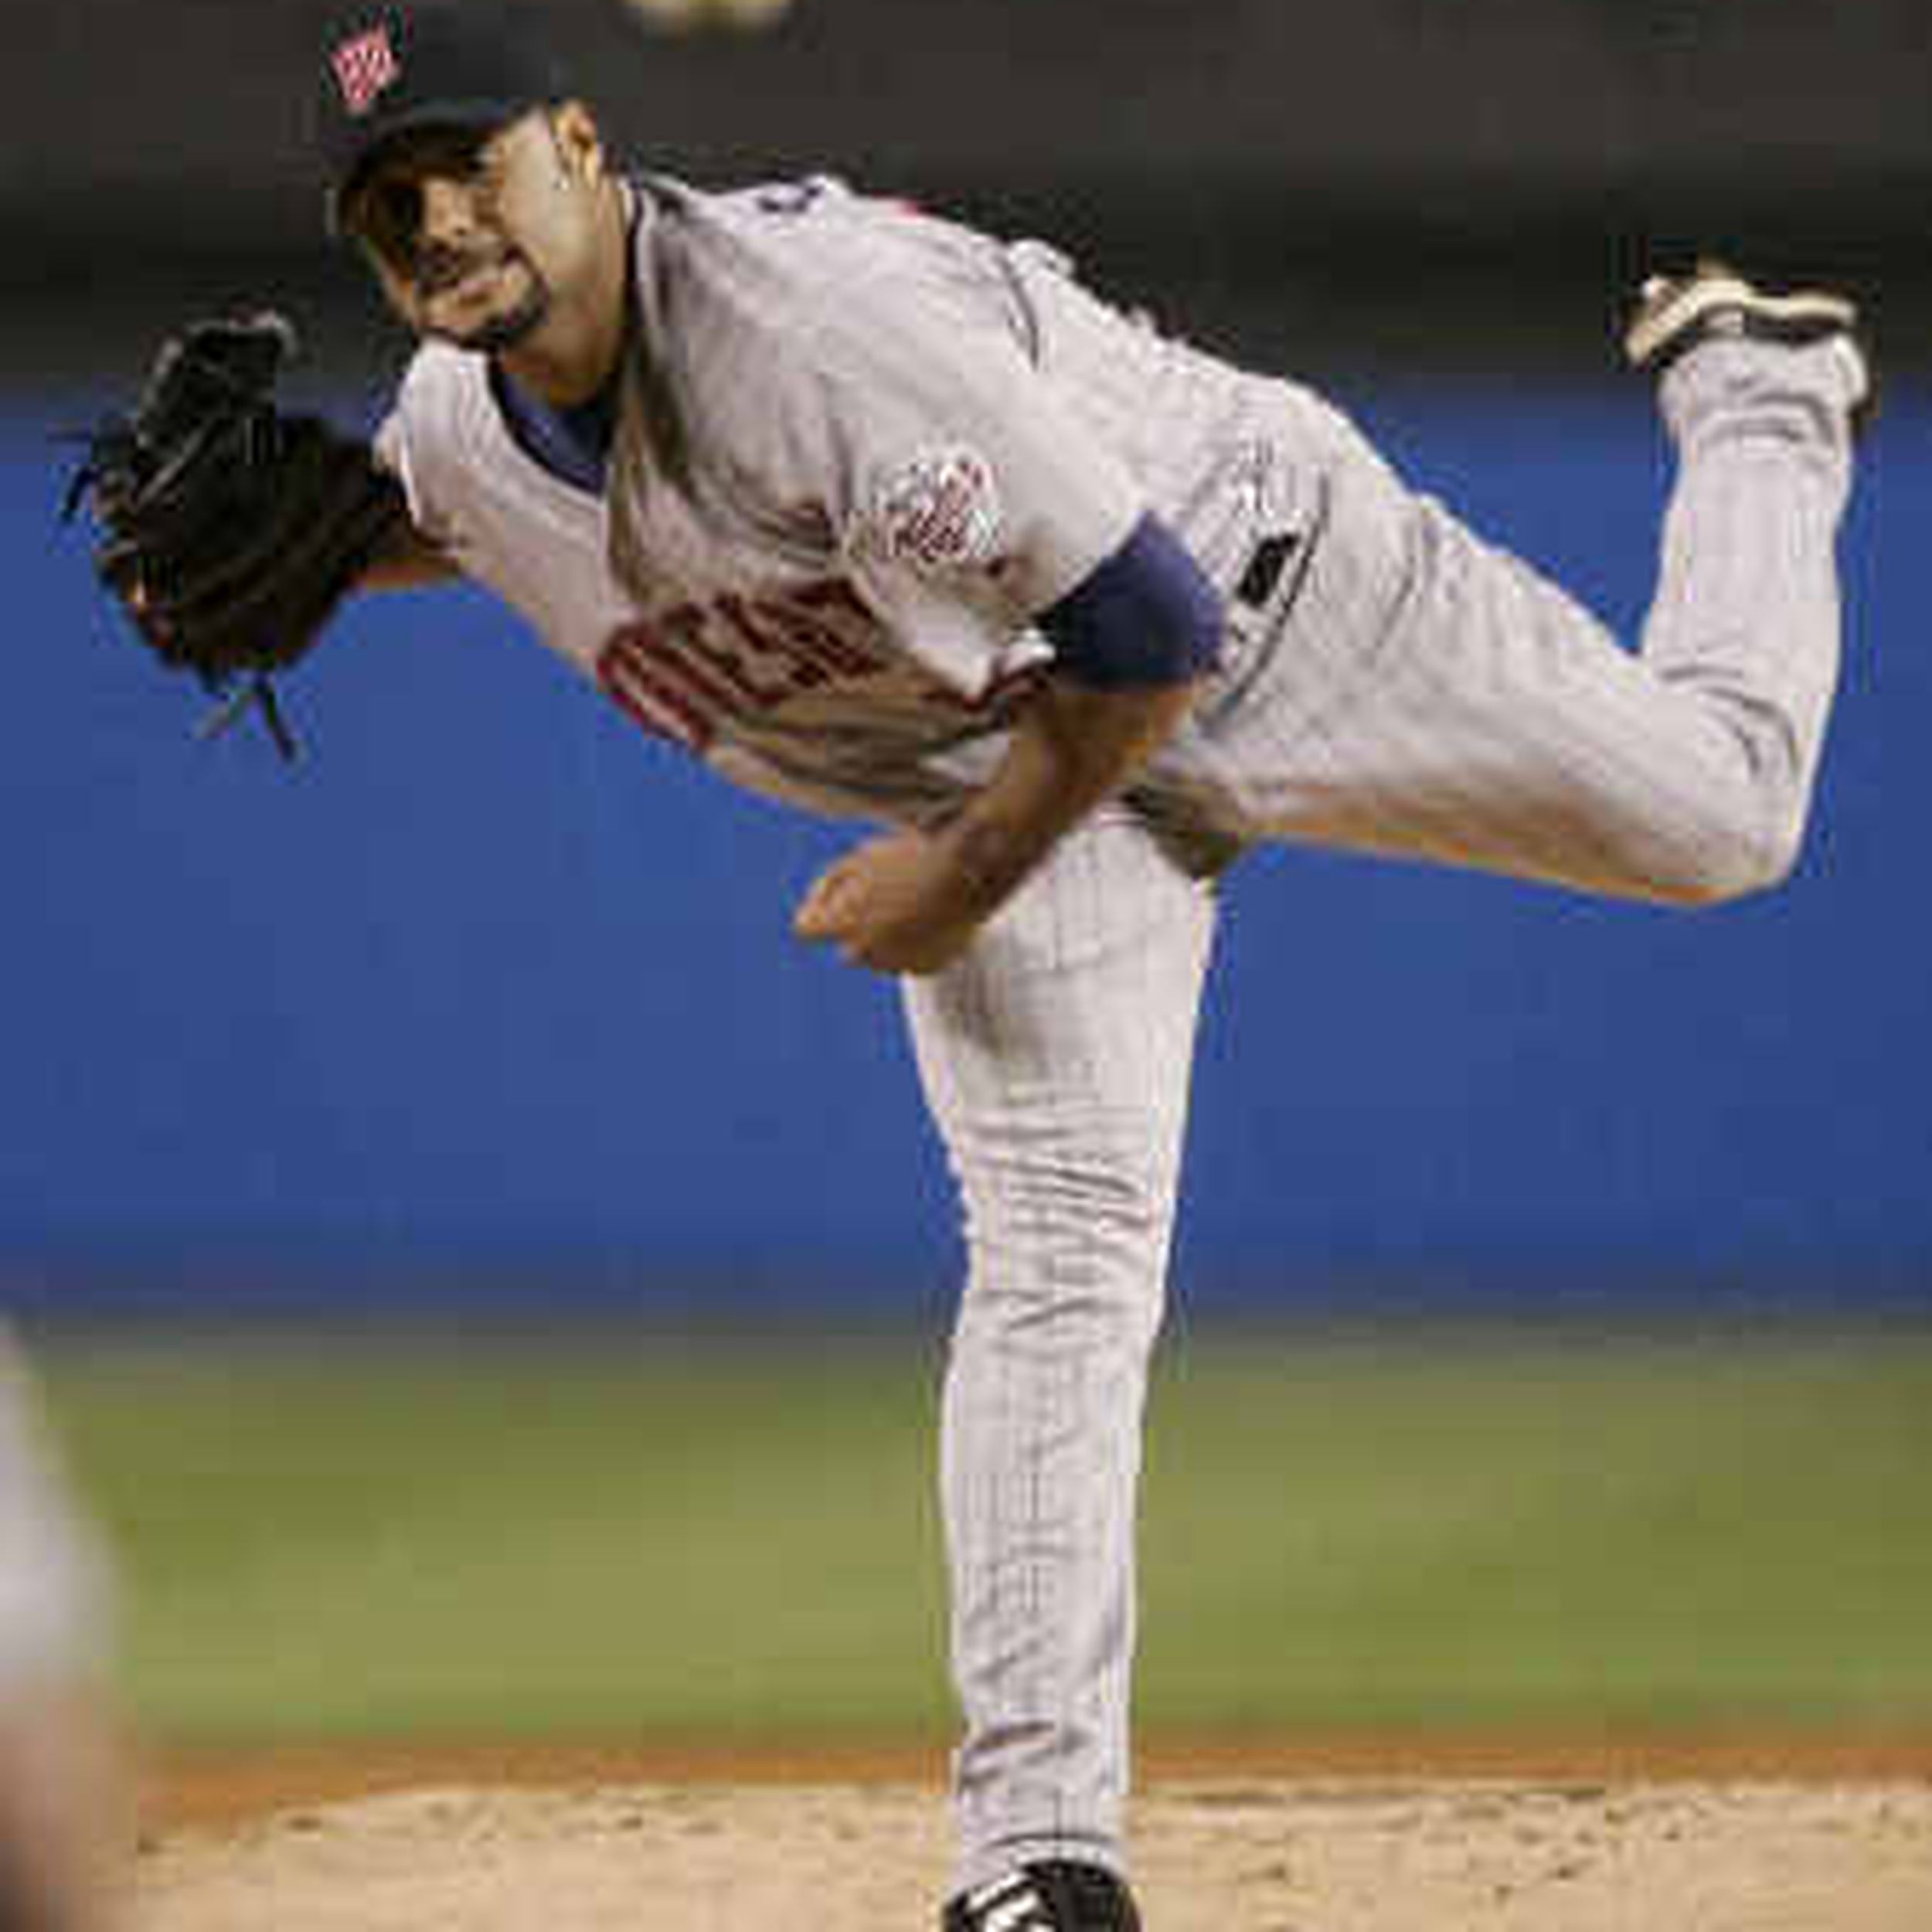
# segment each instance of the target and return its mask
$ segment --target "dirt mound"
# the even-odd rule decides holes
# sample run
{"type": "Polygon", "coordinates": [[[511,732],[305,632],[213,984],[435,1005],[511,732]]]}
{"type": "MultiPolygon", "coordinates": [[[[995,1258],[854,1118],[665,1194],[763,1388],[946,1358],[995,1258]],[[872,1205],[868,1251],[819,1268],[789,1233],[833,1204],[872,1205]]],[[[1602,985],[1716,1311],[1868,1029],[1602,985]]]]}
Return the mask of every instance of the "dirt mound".
{"type": "MultiPolygon", "coordinates": [[[[1932,1925],[1932,1786],[1924,1783],[1553,1782],[1515,1778],[1239,1777],[1156,1781],[1141,1795],[1134,1815],[1137,1883],[1152,1932],[1922,1932],[1932,1925]]],[[[809,1924],[815,1932],[902,1932],[931,1927],[950,1853],[945,1804],[931,1784],[897,1782],[417,1787],[285,1809],[238,1822],[168,1825],[148,1840],[138,1867],[139,1923],[157,1932],[524,1932],[549,1926],[580,1932],[769,1932],[774,1925],[809,1924]]]]}

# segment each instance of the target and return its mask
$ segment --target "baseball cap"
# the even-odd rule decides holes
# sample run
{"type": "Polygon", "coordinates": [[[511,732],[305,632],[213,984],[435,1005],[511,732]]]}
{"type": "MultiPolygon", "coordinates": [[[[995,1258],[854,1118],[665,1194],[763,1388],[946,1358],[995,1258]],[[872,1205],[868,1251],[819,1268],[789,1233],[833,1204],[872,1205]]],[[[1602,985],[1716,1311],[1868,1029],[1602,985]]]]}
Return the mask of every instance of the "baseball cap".
{"type": "Polygon", "coordinates": [[[365,7],[338,21],[325,42],[317,143],[330,179],[329,206],[334,220],[358,177],[381,148],[399,135],[424,129],[489,131],[559,97],[562,90],[556,68],[512,9],[481,0],[423,0],[423,5],[365,7]]]}

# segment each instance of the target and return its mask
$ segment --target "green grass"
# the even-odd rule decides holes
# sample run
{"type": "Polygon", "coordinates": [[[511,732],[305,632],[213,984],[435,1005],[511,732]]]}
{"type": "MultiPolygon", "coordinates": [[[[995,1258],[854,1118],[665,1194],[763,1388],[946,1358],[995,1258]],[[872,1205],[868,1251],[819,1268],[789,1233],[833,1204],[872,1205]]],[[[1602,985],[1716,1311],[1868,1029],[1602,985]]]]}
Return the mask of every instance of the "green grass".
{"type": "Polygon", "coordinates": [[[1150,1476],[1146,1717],[1178,1725],[1827,1725],[1873,1729],[1932,1719],[1932,1340],[1806,1334],[1695,1342],[1439,1336],[1433,1346],[1301,1345],[1288,1337],[1179,1359],[1161,1413],[1150,1476]]]}
{"type": "MultiPolygon", "coordinates": [[[[422,1338],[44,1341],[39,1354],[69,1456],[118,1554],[124,1587],[124,1675],[134,1713],[161,1738],[944,1733],[949,1724],[932,1438],[939,1356],[930,1342],[810,1338],[733,1349],[635,1331],[547,1342],[444,1346],[422,1338]]],[[[1149,1729],[1932,1725],[1932,1335],[1790,1332],[1747,1340],[1406,1328],[1347,1335],[1291,1329],[1182,1333],[1168,1349],[1156,1388],[1145,1514],[1141,1715],[1149,1729]]]]}

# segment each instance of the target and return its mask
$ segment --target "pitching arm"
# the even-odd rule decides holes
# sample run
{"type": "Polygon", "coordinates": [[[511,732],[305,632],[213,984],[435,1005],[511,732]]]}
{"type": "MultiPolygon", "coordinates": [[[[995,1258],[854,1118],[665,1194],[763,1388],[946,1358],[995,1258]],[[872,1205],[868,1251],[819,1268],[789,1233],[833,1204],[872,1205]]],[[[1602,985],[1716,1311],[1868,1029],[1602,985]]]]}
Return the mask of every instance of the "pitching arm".
{"type": "Polygon", "coordinates": [[[1172,532],[1148,515],[1117,551],[1037,621],[1056,648],[1055,667],[1021,710],[1005,757],[989,782],[940,827],[874,839],[822,873],[800,905],[794,925],[800,937],[836,944],[852,961],[891,973],[930,974],[948,964],[1063,835],[1102,801],[1128,785],[1184,719],[1217,655],[1223,614],[1217,595],[1172,532]]]}

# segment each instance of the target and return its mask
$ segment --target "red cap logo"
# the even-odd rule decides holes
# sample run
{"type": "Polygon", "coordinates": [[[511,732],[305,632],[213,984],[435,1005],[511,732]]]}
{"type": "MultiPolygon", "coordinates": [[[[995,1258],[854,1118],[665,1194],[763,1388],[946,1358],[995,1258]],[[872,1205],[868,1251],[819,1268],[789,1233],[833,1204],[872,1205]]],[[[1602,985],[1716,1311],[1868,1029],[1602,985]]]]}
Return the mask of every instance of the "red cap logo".
{"type": "Polygon", "coordinates": [[[331,64],[345,109],[352,117],[359,118],[367,114],[385,90],[400,79],[401,73],[386,27],[377,26],[341,44],[331,56],[331,64]]]}

